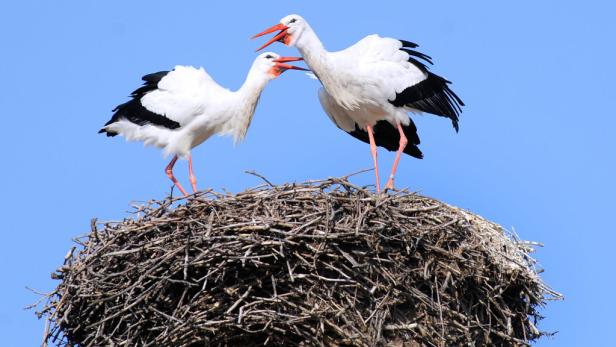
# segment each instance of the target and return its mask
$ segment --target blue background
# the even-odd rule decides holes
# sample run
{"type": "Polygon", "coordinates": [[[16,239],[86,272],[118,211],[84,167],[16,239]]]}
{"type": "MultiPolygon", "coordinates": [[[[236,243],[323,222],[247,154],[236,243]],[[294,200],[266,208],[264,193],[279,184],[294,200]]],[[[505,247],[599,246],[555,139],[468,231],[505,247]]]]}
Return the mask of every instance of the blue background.
{"type": "MultiPolygon", "coordinates": [[[[167,163],[158,150],[96,134],[114,106],[127,100],[127,95],[138,86],[142,75],[184,64],[203,66],[221,84],[234,90],[240,86],[262,40],[252,41],[248,38],[291,13],[299,13],[309,21],[328,49],[339,50],[372,33],[415,41],[436,63],[432,70],[454,81],[453,87],[466,103],[458,135],[446,119],[430,116],[415,117],[420,133],[425,160],[403,157],[396,184],[465,208],[514,230],[524,239],[542,242],[546,245],[536,253],[548,284],[566,295],[566,301],[549,304],[539,328],[560,331],[555,337],[542,340],[538,346],[599,346],[608,343],[614,323],[614,210],[615,178],[614,133],[616,126],[613,104],[615,97],[614,4],[607,1],[518,1],[506,4],[489,1],[434,3],[408,1],[334,2],[260,1],[256,2],[154,1],[13,1],[0,4],[0,143],[2,150],[0,181],[4,190],[0,212],[2,222],[0,308],[0,329],[3,346],[33,346],[40,343],[44,323],[23,308],[37,299],[25,286],[48,292],[55,284],[48,275],[60,265],[73,237],[89,230],[90,218],[122,219],[133,203],[166,196],[171,184],[162,171],[167,163]]],[[[344,175],[371,166],[369,147],[335,128],[320,108],[316,95],[318,82],[291,70],[266,88],[245,142],[235,148],[230,138],[214,138],[193,151],[199,187],[237,192],[262,182],[242,171],[255,169],[276,183],[344,175]]],[[[388,173],[394,154],[380,150],[381,170],[388,173]]],[[[186,162],[178,162],[176,176],[188,187],[186,162]]],[[[373,175],[371,171],[353,178],[357,184],[373,184],[373,175]]],[[[277,43],[271,49],[286,55],[296,55],[296,51],[277,43]]]]}

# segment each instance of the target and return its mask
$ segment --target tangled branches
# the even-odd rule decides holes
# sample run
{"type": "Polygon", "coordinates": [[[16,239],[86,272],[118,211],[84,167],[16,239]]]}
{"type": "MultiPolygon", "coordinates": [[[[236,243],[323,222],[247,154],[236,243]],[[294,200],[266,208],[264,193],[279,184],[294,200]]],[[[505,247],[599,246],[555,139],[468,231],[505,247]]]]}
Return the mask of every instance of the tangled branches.
{"type": "Polygon", "coordinates": [[[545,286],[535,271],[529,245],[506,235],[502,228],[468,212],[419,195],[402,192],[379,197],[340,178],[278,186],[265,185],[233,196],[209,192],[191,197],[184,206],[171,199],[152,202],[139,208],[132,219],[104,224],[100,231],[95,222],[90,232],[53,276],[60,282],[38,314],[51,322],[45,340],[67,346],[124,345],[128,346],[283,345],[425,346],[486,345],[524,346],[543,335],[536,327],[539,306],[560,295],[545,286]]]}

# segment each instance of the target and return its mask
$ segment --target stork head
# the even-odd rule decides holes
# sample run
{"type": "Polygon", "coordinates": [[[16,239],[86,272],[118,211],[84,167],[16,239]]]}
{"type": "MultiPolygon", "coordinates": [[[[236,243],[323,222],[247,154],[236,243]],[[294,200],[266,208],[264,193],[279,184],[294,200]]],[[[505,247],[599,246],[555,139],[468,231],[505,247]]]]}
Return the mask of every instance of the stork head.
{"type": "Polygon", "coordinates": [[[304,59],[300,57],[282,57],[276,53],[270,52],[266,52],[261,54],[256,58],[253,66],[261,72],[265,74],[272,79],[277,77],[284,72],[291,69],[297,70],[310,71],[304,68],[291,65],[286,62],[300,61],[304,59]]]}
{"type": "Polygon", "coordinates": [[[258,49],[257,51],[262,49],[277,41],[284,43],[285,45],[293,47],[302,34],[308,26],[307,23],[301,16],[294,14],[283,17],[280,21],[280,23],[275,25],[252,37],[253,38],[259,37],[279,30],[279,32],[272,38],[258,49]]]}

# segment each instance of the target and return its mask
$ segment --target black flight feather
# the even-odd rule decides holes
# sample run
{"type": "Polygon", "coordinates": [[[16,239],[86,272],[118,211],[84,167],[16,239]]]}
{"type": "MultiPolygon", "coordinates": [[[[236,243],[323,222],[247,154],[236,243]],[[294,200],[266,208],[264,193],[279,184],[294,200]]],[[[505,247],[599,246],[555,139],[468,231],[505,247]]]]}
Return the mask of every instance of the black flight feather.
{"type": "MultiPolygon", "coordinates": [[[[149,124],[161,126],[171,129],[175,129],[181,126],[179,123],[168,118],[166,116],[155,113],[145,108],[141,102],[141,98],[151,91],[156,90],[161,79],[167,75],[170,71],[162,71],[150,74],[141,77],[145,84],[131,93],[131,100],[125,103],[119,105],[113,109],[114,114],[110,120],[104,125],[106,126],[120,120],[125,119],[136,124],[141,125],[149,124]]],[[[108,131],[102,128],[98,133],[106,133],[107,136],[116,136],[117,132],[108,131]]]]}
{"type": "Polygon", "coordinates": [[[451,82],[435,74],[428,71],[428,67],[422,62],[414,57],[418,58],[432,64],[431,57],[424,54],[407,48],[416,48],[418,45],[409,41],[401,40],[403,47],[399,49],[409,54],[409,61],[427,75],[426,79],[414,85],[408,87],[401,92],[396,94],[396,98],[388,101],[396,107],[409,107],[421,111],[444,117],[451,119],[453,127],[457,132],[459,129],[458,121],[461,108],[464,104],[460,98],[448,87],[451,82]]]}
{"type": "MultiPolygon", "coordinates": [[[[399,147],[400,136],[397,128],[388,121],[382,120],[377,122],[373,128],[375,141],[376,145],[384,148],[390,151],[397,151],[399,147]]],[[[415,158],[422,159],[423,155],[418,146],[420,142],[416,127],[413,121],[409,118],[410,124],[402,127],[408,142],[404,152],[405,153],[415,158]]],[[[356,123],[355,130],[348,133],[363,142],[370,143],[367,131],[360,128],[356,123]]]]}
{"type": "Polygon", "coordinates": [[[401,48],[399,49],[407,53],[411,56],[413,56],[421,59],[425,61],[431,65],[433,65],[432,58],[429,56],[417,51],[411,49],[405,48],[401,48]]]}
{"type": "Polygon", "coordinates": [[[419,45],[413,42],[408,41],[404,40],[399,40],[402,44],[403,47],[416,48],[419,46],[419,45]]]}

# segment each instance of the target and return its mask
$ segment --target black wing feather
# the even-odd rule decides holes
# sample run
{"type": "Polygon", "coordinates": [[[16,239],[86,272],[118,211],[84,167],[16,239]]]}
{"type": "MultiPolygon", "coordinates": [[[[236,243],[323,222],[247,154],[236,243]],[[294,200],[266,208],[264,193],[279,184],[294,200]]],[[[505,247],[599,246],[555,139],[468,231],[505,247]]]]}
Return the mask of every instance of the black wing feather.
{"type": "Polygon", "coordinates": [[[425,61],[431,65],[433,65],[432,58],[429,56],[417,51],[403,47],[399,49],[407,53],[411,56],[413,56],[421,59],[425,61]]]}
{"type": "MultiPolygon", "coordinates": [[[[148,93],[156,89],[161,79],[167,75],[170,71],[161,71],[143,76],[144,85],[140,87],[131,93],[131,100],[125,103],[119,105],[113,109],[114,114],[110,120],[104,125],[106,126],[120,120],[125,119],[139,125],[151,124],[165,127],[171,129],[175,129],[181,126],[179,123],[168,118],[166,116],[155,113],[145,108],[141,103],[141,98],[148,93]]],[[[108,131],[102,128],[98,133],[106,133],[107,136],[116,136],[117,132],[108,131]]]]}
{"type": "Polygon", "coordinates": [[[403,47],[416,48],[419,46],[419,45],[413,42],[408,41],[404,40],[399,40],[402,44],[403,47]]]}
{"type": "MultiPolygon", "coordinates": [[[[373,128],[375,141],[376,145],[384,148],[390,151],[397,151],[399,146],[400,137],[399,132],[396,127],[386,120],[382,120],[377,122],[373,128]]],[[[423,155],[418,146],[420,142],[416,127],[413,121],[409,118],[410,122],[408,126],[403,126],[403,130],[408,142],[404,152],[405,153],[415,158],[422,159],[423,155]]],[[[364,142],[369,143],[369,137],[367,132],[356,124],[355,126],[355,130],[349,132],[350,135],[364,142]]]]}
{"type": "Polygon", "coordinates": [[[461,108],[464,104],[460,98],[450,89],[449,85],[451,82],[435,74],[428,71],[428,67],[425,64],[414,57],[421,59],[432,65],[431,57],[424,54],[407,48],[415,48],[419,45],[408,41],[400,40],[403,46],[401,49],[409,54],[409,61],[427,75],[426,79],[397,93],[395,99],[388,101],[396,107],[401,107],[405,106],[436,115],[451,119],[453,127],[457,132],[459,129],[458,121],[461,108]]]}
{"type": "Polygon", "coordinates": [[[142,77],[142,80],[146,82],[146,84],[152,84],[156,86],[160,81],[162,78],[166,76],[169,72],[170,71],[160,71],[158,72],[149,74],[142,77]]]}
{"type": "Polygon", "coordinates": [[[409,62],[416,66],[418,68],[425,74],[426,74],[430,71],[428,71],[429,67],[425,65],[425,64],[414,58],[409,56],[408,61],[409,62]]]}

